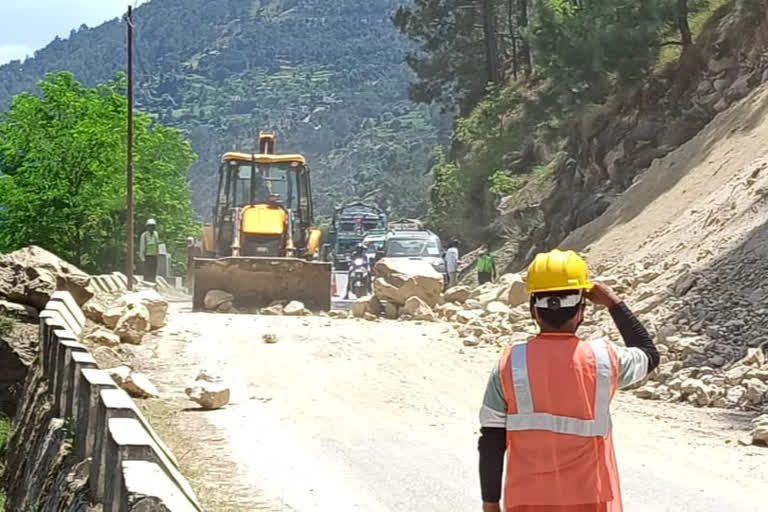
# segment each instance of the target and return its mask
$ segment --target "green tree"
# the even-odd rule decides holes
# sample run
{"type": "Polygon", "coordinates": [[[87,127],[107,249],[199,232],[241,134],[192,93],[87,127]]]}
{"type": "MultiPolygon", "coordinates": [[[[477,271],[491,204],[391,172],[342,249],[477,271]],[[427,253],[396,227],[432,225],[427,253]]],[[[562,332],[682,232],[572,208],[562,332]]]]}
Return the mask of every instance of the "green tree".
{"type": "MultiPolygon", "coordinates": [[[[126,217],[125,212],[125,124],[127,104],[122,94],[125,80],[121,77],[93,88],[84,87],[68,72],[48,74],[40,84],[41,98],[26,93],[16,96],[9,111],[0,117],[0,250],[7,251],[31,244],[39,245],[88,270],[112,269],[121,263],[125,250],[126,217]]],[[[139,113],[135,117],[135,197],[137,226],[150,216],[156,218],[171,252],[177,248],[175,242],[194,230],[186,172],[196,157],[180,131],[153,123],[148,115],[139,113]]]]}

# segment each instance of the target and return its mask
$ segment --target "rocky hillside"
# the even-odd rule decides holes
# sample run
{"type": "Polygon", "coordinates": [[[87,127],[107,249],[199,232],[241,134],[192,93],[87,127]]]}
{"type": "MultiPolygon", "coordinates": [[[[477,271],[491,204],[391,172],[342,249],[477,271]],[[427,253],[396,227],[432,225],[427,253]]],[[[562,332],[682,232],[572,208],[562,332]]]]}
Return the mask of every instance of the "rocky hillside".
{"type": "Polygon", "coordinates": [[[584,106],[566,147],[550,164],[550,172],[530,181],[527,187],[500,202],[499,216],[490,230],[500,247],[499,258],[507,270],[514,271],[524,267],[534,252],[556,246],[572,231],[598,217],[613,203],[622,204],[621,194],[644,176],[650,164],[674,151],[697,134],[719,114],[745,97],[755,88],[768,80],[768,6],[763,2],[734,0],[716,11],[694,44],[679,61],[660,74],[655,75],[641,86],[628,91],[604,105],[584,106]]]}
{"type": "MultiPolygon", "coordinates": [[[[253,150],[259,129],[275,129],[279,133],[278,150],[306,153],[315,172],[314,182],[320,214],[330,215],[332,204],[350,197],[367,197],[402,215],[417,216],[426,211],[426,190],[429,178],[424,175],[442,120],[432,108],[416,105],[407,100],[407,85],[412,76],[404,61],[409,44],[394,28],[389,18],[400,0],[341,0],[330,3],[316,0],[155,0],[136,9],[136,106],[151,113],[162,122],[186,129],[200,158],[190,172],[194,204],[199,214],[208,216],[213,199],[216,173],[221,153],[232,149],[253,150]]],[[[36,83],[47,71],[70,70],[87,85],[103,82],[125,69],[125,24],[116,19],[95,28],[82,27],[63,40],[58,38],[25,62],[14,61],[0,68],[0,111],[5,110],[14,94],[36,88],[36,83]]]]}

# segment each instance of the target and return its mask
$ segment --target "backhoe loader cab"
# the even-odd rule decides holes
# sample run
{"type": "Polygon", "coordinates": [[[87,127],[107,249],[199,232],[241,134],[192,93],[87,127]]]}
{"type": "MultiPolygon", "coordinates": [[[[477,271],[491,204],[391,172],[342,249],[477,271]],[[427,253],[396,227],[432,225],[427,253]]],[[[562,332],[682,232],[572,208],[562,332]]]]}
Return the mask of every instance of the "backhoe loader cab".
{"type": "Polygon", "coordinates": [[[292,256],[302,257],[313,256],[317,245],[310,243],[313,218],[309,172],[302,155],[281,155],[226,153],[219,171],[218,199],[214,208],[214,219],[218,219],[212,226],[216,255],[277,257],[292,256]]]}
{"type": "Polygon", "coordinates": [[[274,134],[261,134],[259,147],[262,153],[225,153],[219,169],[218,191],[213,212],[213,222],[203,227],[203,258],[195,259],[193,309],[197,311],[206,309],[205,297],[211,290],[220,290],[233,294],[235,307],[250,309],[267,306],[276,301],[300,300],[311,310],[330,310],[331,265],[317,260],[322,231],[313,227],[313,216],[310,173],[303,156],[296,154],[274,154],[274,134]]]}

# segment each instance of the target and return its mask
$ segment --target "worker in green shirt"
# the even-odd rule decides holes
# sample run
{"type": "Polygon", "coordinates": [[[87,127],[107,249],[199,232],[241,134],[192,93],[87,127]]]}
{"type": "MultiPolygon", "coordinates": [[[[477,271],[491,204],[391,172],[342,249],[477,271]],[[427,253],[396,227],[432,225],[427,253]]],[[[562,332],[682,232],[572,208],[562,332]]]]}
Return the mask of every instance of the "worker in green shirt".
{"type": "Polygon", "coordinates": [[[496,270],[495,259],[487,247],[483,247],[482,251],[477,260],[476,267],[478,282],[481,285],[495,280],[497,276],[496,270]]]}
{"type": "Polygon", "coordinates": [[[144,281],[155,283],[156,279],[158,263],[158,257],[160,240],[156,228],[156,221],[153,219],[148,219],[146,223],[146,229],[142,234],[140,238],[139,256],[144,265],[144,281]]]}

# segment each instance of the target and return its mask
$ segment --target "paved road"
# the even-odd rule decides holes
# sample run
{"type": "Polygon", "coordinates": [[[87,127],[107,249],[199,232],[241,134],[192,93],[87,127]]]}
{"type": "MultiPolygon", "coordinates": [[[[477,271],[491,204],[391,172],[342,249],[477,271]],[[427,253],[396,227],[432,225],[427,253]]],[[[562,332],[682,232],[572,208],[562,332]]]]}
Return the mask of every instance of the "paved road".
{"type": "MultiPolygon", "coordinates": [[[[226,445],[210,455],[229,457],[237,468],[220,487],[259,488],[261,493],[298,511],[478,511],[479,496],[476,467],[477,409],[489,368],[497,357],[494,350],[464,349],[443,325],[330,319],[182,314],[173,316],[170,329],[183,327],[195,334],[179,346],[171,343],[160,346],[161,358],[185,360],[184,371],[193,372],[202,364],[215,366],[233,385],[233,404],[226,409],[204,414],[226,445]],[[280,342],[269,346],[260,342],[262,333],[276,333],[280,342]]],[[[614,423],[625,498],[625,510],[632,512],[764,512],[767,506],[768,450],[739,446],[732,441],[744,430],[744,417],[638,401],[624,395],[615,405],[614,423]]]]}

